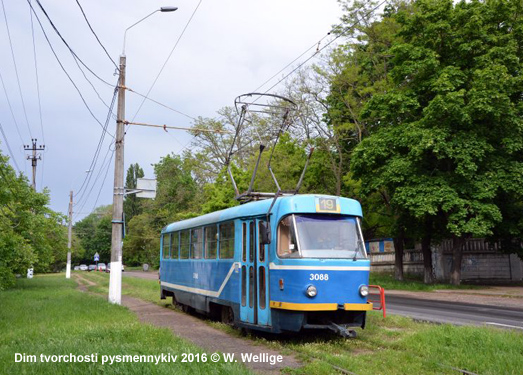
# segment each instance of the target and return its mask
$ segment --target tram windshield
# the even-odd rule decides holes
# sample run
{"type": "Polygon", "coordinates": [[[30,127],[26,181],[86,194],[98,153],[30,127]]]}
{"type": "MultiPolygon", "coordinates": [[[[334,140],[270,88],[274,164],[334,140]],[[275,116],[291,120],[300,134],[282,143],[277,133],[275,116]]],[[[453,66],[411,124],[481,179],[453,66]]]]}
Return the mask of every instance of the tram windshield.
{"type": "Polygon", "coordinates": [[[359,218],[351,216],[346,216],[318,214],[297,214],[290,215],[281,220],[278,227],[278,256],[290,258],[348,258],[359,259],[366,258],[366,253],[362,236],[359,218]]]}

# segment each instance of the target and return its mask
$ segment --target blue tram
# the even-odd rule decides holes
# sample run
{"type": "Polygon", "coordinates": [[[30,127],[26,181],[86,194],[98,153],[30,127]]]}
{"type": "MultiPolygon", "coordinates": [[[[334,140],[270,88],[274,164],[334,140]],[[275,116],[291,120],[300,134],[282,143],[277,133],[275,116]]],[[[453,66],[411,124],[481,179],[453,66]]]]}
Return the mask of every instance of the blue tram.
{"type": "Polygon", "coordinates": [[[223,321],[241,327],[278,333],[306,329],[330,329],[348,337],[356,335],[352,327],[364,328],[366,313],[373,305],[367,301],[370,264],[365,248],[361,228],[362,211],[359,202],[348,198],[318,195],[293,195],[281,197],[274,201],[270,199],[257,201],[168,225],[161,232],[160,284],[162,298],[169,296],[186,310],[192,309],[215,316],[223,321]]]}

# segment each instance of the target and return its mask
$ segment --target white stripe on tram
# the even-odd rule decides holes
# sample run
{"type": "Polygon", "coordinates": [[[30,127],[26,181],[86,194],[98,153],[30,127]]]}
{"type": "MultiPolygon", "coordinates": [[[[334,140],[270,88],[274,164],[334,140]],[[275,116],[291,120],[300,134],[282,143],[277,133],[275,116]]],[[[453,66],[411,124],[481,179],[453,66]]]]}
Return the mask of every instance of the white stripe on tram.
{"type": "Polygon", "coordinates": [[[286,265],[277,265],[273,263],[270,263],[269,266],[270,269],[281,270],[306,270],[329,271],[370,271],[370,266],[308,266],[286,265]]]}
{"type": "Polygon", "coordinates": [[[214,291],[186,286],[177,284],[170,283],[162,281],[160,285],[173,288],[178,290],[195,293],[202,294],[206,296],[215,297],[219,297],[224,288],[231,276],[235,268],[240,266],[240,262],[236,262],[232,264],[232,265],[229,271],[221,285],[218,291],[214,291]]]}

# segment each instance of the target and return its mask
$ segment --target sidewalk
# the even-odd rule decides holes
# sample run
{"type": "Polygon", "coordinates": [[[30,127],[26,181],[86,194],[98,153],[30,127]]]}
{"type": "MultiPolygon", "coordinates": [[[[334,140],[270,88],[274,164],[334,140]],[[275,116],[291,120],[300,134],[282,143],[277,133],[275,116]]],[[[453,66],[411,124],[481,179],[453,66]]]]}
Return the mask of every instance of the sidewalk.
{"type": "Polygon", "coordinates": [[[385,296],[390,295],[394,295],[427,300],[454,302],[459,302],[484,305],[507,307],[523,309],[523,287],[519,286],[510,287],[491,287],[483,289],[449,290],[437,290],[429,292],[420,292],[397,290],[385,290],[385,296]]]}

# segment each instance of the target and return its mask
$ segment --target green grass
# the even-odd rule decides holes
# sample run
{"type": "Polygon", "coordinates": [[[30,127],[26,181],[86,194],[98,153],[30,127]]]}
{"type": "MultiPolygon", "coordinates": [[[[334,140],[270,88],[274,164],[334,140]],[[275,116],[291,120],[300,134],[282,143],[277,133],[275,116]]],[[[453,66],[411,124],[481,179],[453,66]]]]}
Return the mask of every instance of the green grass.
{"type": "MultiPolygon", "coordinates": [[[[332,374],[335,366],[351,371],[359,375],[442,374],[457,374],[453,367],[484,375],[513,374],[521,374],[523,367],[523,333],[480,327],[463,327],[418,323],[407,318],[396,316],[389,316],[385,319],[377,312],[370,312],[367,318],[367,326],[365,330],[358,330],[358,337],[354,339],[344,339],[328,332],[324,333],[300,334],[292,336],[250,334],[251,339],[280,351],[285,354],[294,353],[305,362],[303,368],[287,371],[293,374],[332,374]]],[[[159,299],[158,281],[123,277],[123,293],[163,305],[169,303],[159,299]]],[[[99,291],[107,292],[108,275],[91,273],[86,277],[104,285],[99,291]]],[[[242,335],[239,331],[223,324],[214,322],[208,323],[233,335],[242,335]]]]}
{"type": "MultiPolygon", "coordinates": [[[[158,280],[141,279],[134,277],[128,277],[123,274],[122,281],[122,294],[142,299],[143,300],[152,302],[163,306],[170,303],[170,298],[168,301],[160,299],[160,290],[158,280]]],[[[97,285],[88,287],[89,291],[105,295],[108,293],[109,277],[109,273],[93,272],[88,273],[80,273],[81,276],[96,283],[97,285]]]]}
{"type": "Polygon", "coordinates": [[[161,374],[242,374],[249,373],[246,368],[238,364],[212,363],[180,363],[180,356],[177,363],[135,363],[101,364],[101,355],[158,355],[162,353],[180,354],[185,353],[203,353],[202,349],[172,334],[170,330],[155,327],[138,322],[136,316],[124,307],[110,304],[103,298],[76,291],[77,284],[72,280],[66,280],[63,274],[54,275],[38,276],[31,280],[24,279],[18,280],[16,288],[0,292],[0,374],[74,374],[78,373],[99,374],[142,374],[146,373],[161,374]],[[23,353],[33,355],[67,355],[71,353],[77,355],[87,355],[98,353],[98,363],[40,363],[15,363],[15,353],[23,353]]]}
{"type": "Polygon", "coordinates": [[[378,285],[384,288],[385,291],[390,290],[422,291],[431,291],[445,289],[479,289],[484,287],[473,285],[461,285],[457,286],[449,284],[424,284],[422,278],[411,275],[405,275],[405,281],[397,281],[392,274],[380,273],[372,273],[371,271],[369,285],[378,285]]]}

